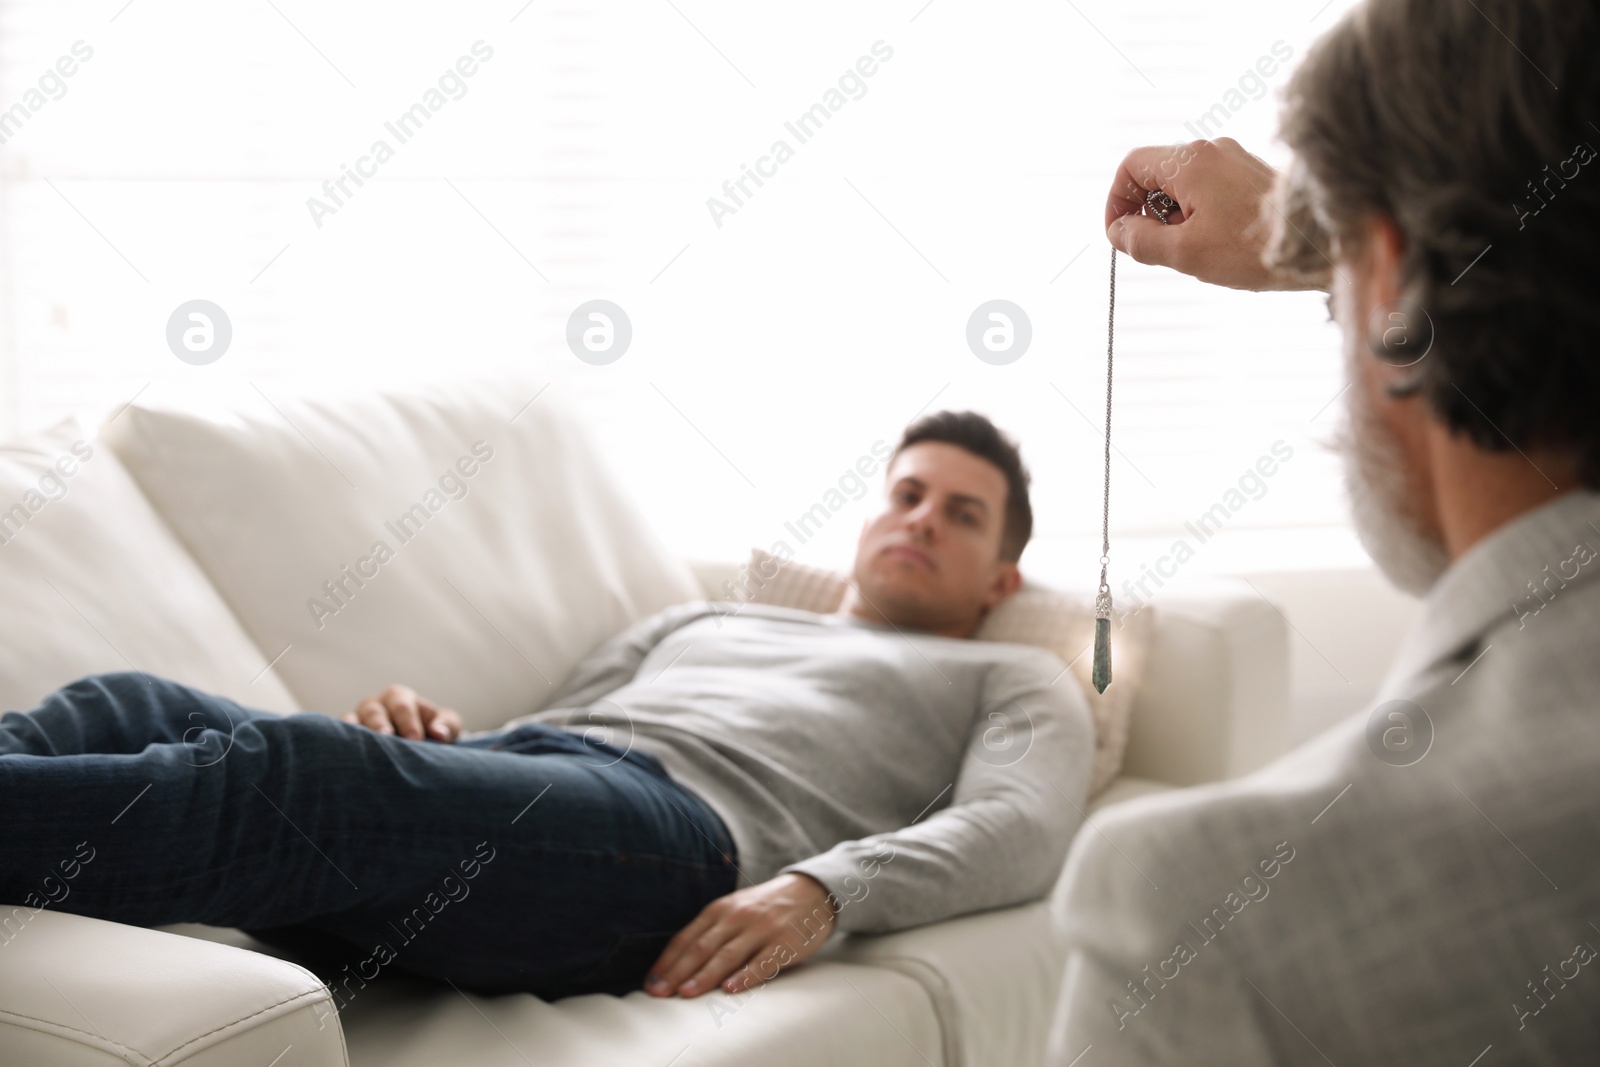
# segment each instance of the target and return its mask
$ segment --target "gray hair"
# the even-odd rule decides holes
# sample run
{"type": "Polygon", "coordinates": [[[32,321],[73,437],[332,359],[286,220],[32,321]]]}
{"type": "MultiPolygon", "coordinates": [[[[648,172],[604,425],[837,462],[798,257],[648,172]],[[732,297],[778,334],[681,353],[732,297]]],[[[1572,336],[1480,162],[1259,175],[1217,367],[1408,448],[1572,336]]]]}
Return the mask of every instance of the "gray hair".
{"type": "Polygon", "coordinates": [[[1591,120],[1600,115],[1600,12],[1595,4],[1568,0],[1366,0],[1315,44],[1287,86],[1280,130],[1295,160],[1278,178],[1265,262],[1307,280],[1325,280],[1335,262],[1358,247],[1368,218],[1387,215],[1405,239],[1400,268],[1405,297],[1425,310],[1434,330],[1434,346],[1402,391],[1420,393],[1444,423],[1488,451],[1545,446],[1573,453],[1586,487],[1600,490],[1600,295],[1590,288],[1600,274],[1600,128],[1591,120]]]}

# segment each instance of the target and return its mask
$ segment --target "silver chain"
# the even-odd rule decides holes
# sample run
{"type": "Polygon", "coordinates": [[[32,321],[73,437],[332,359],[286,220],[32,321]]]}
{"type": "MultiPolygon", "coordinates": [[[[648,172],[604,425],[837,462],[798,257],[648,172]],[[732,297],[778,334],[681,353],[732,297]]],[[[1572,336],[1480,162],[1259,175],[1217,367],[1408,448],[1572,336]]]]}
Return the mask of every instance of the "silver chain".
{"type": "MultiPolygon", "coordinates": [[[[1106,611],[1110,610],[1110,591],[1107,579],[1109,560],[1109,495],[1111,472],[1111,425],[1113,382],[1113,361],[1117,250],[1114,246],[1111,252],[1108,316],[1106,411],[1104,462],[1104,492],[1103,497],[1101,573],[1098,602],[1106,611]]],[[[1145,197],[1146,210],[1163,225],[1171,225],[1169,215],[1180,208],[1179,203],[1159,189],[1148,190],[1145,197]]]]}
{"type": "Polygon", "coordinates": [[[1103,544],[1099,592],[1103,595],[1108,595],[1110,590],[1107,579],[1109,559],[1109,494],[1111,471],[1111,458],[1112,371],[1113,357],[1117,250],[1113,247],[1111,253],[1110,276],[1110,295],[1108,313],[1106,416],[1104,460],[1104,484],[1102,524],[1103,544]]]}

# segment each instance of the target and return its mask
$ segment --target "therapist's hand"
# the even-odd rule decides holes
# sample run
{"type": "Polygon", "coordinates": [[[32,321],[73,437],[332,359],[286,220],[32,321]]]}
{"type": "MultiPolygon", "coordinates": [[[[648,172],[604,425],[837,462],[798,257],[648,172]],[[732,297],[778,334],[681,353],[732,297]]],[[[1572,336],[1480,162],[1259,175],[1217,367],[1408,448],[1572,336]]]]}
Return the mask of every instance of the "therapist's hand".
{"type": "Polygon", "coordinates": [[[712,900],[690,924],[675,934],[649,972],[643,989],[654,996],[695,996],[719,985],[728,993],[760,986],[783,969],[812,955],[834,930],[836,912],[827,889],[808,875],[792,872],[712,900]]]}
{"type": "Polygon", "coordinates": [[[1138,262],[1169,267],[1209,283],[1245,290],[1327,289],[1326,278],[1308,281],[1267,270],[1261,258],[1268,233],[1267,221],[1276,209],[1265,202],[1276,180],[1276,171],[1228,137],[1179,145],[1141,147],[1130,152],[1119,167],[1107,200],[1105,219],[1109,242],[1138,262]],[[1181,210],[1171,213],[1169,225],[1141,212],[1147,190],[1159,189],[1178,202],[1181,210]]]}

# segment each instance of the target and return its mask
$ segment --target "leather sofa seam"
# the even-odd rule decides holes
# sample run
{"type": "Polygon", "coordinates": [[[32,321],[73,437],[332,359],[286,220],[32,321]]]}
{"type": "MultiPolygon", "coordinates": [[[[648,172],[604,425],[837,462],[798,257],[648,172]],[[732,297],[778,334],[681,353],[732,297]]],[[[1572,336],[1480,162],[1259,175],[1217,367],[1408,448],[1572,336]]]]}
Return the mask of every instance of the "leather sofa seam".
{"type": "MultiPolygon", "coordinates": [[[[239,1017],[203,1033],[196,1035],[153,1061],[156,1066],[177,1062],[171,1058],[186,1048],[222,1030],[232,1027],[289,1003],[309,996],[320,995],[330,1000],[332,999],[325,985],[320,985],[316,990],[305,990],[266,1006],[248,1015],[239,1017]]],[[[340,1030],[342,1040],[342,1024],[340,1030]]]]}
{"type": "MultiPolygon", "coordinates": [[[[40,1018],[0,1008],[0,1017],[36,1023],[45,1028],[77,1034],[93,1039],[89,1044],[107,1046],[125,1058],[131,1056],[144,1059],[143,1054],[137,1050],[96,1033],[50,1019],[40,1018]]],[[[155,1061],[145,1061],[154,1067],[155,1061]]]]}

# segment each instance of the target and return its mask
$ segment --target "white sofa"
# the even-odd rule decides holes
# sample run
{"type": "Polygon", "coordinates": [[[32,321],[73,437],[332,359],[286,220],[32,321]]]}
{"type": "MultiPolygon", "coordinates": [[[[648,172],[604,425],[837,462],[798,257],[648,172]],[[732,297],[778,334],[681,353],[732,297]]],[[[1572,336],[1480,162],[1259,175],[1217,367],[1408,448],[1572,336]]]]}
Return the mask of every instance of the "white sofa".
{"type": "MultiPolygon", "coordinates": [[[[68,424],[0,446],[0,710],[26,708],[51,689],[83,674],[138,666],[272,711],[346,711],[358,696],[399,679],[456,707],[477,730],[540,706],[539,692],[609,634],[670,603],[720,592],[741,561],[684,561],[665,551],[589,444],[578,413],[540,391],[541,382],[513,378],[400,392],[297,399],[274,389],[193,409],[144,397],[93,433],[68,424]],[[418,526],[387,562],[361,563],[387,523],[409,512],[418,526]],[[493,458],[456,465],[482,440],[493,458]],[[434,496],[443,472],[468,469],[434,496]],[[344,597],[316,594],[341,581],[344,597]]],[[[480,998],[389,971],[334,1013],[329,992],[311,972],[237,930],[186,924],[148,930],[74,915],[57,905],[0,907],[0,1063],[407,1067],[443,1064],[699,1065],[860,1063],[984,1067],[1038,1062],[1057,993],[1063,956],[1045,900],[879,937],[836,937],[811,961],[752,993],[683,999],[593,995],[547,1003],[527,995],[480,998]]],[[[1162,598],[1122,776],[1089,811],[1147,792],[1237,776],[1281,751],[1288,694],[1287,635],[1281,615],[1244,584],[1221,582],[1162,598]]]]}

